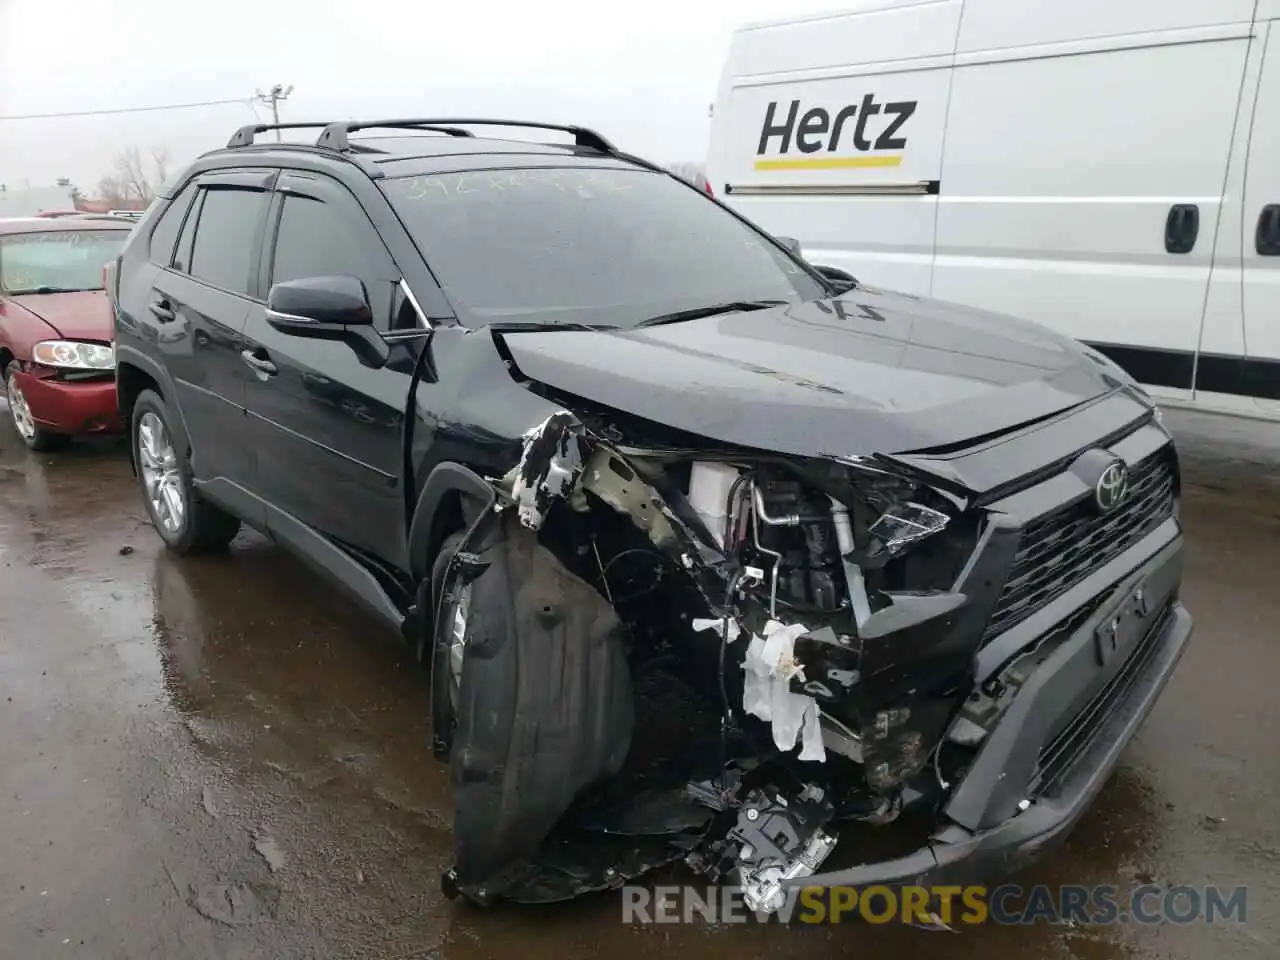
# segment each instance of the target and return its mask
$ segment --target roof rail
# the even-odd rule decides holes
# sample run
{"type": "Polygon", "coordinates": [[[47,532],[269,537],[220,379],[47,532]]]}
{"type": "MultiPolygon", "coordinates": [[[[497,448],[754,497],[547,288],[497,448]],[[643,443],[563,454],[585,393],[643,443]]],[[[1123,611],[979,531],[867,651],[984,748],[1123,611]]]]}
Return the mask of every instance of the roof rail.
{"type": "MultiPolygon", "coordinates": [[[[443,133],[453,137],[474,137],[473,133],[460,127],[426,123],[414,121],[387,121],[374,123],[359,123],[351,122],[348,128],[353,130],[370,128],[401,129],[417,131],[429,131],[443,133]]],[[[325,141],[325,135],[329,129],[337,124],[330,124],[317,140],[316,145],[328,149],[356,149],[350,141],[344,141],[343,147],[336,147],[325,141]]]]}
{"type": "Polygon", "coordinates": [[[236,148],[249,146],[254,144],[256,135],[271,130],[279,130],[309,128],[326,128],[333,122],[329,121],[322,121],[318,122],[302,122],[246,125],[239,128],[228,141],[227,148],[236,148]]]}
{"type": "MultiPolygon", "coordinates": [[[[271,130],[315,128],[328,128],[336,124],[332,121],[321,121],[317,122],[306,122],[246,125],[239,128],[227,143],[227,148],[238,148],[254,145],[256,135],[271,130]]],[[[374,124],[366,124],[352,125],[357,129],[366,126],[393,127],[402,127],[406,129],[429,130],[460,137],[468,137],[473,136],[472,132],[456,127],[434,125],[415,121],[401,122],[396,120],[374,124]]],[[[324,143],[318,143],[317,146],[329,146],[324,143]]]]}
{"type": "Polygon", "coordinates": [[[349,149],[349,134],[358,130],[374,128],[412,129],[435,130],[457,135],[470,136],[469,132],[457,128],[462,125],[508,126],[560,131],[574,135],[576,146],[592,149],[609,154],[615,153],[616,149],[610,141],[600,134],[588,128],[537,122],[480,118],[424,118],[420,119],[397,119],[370,121],[338,121],[326,125],[316,142],[318,146],[340,151],[349,149]]]}

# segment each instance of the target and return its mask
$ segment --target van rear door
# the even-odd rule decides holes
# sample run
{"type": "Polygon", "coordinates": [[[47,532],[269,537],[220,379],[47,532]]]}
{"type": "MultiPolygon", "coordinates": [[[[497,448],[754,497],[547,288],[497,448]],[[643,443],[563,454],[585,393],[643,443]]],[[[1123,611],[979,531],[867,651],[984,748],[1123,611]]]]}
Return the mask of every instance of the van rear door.
{"type": "Polygon", "coordinates": [[[1026,317],[1101,348],[1144,383],[1190,394],[1251,30],[1254,0],[1169,0],[1165,2],[1117,3],[1112,0],[966,0],[955,60],[939,206],[933,296],[1026,317]]]}
{"type": "Polygon", "coordinates": [[[932,3],[881,3],[877,9],[742,28],[734,35],[713,114],[709,170],[714,193],[773,234],[798,239],[809,262],[842,268],[866,283],[912,293],[929,292],[939,173],[952,58],[959,22],[960,0],[932,3]]]}
{"type": "MultiPolygon", "coordinates": [[[[1265,36],[1266,47],[1253,115],[1246,170],[1242,221],[1243,235],[1243,297],[1248,361],[1244,368],[1249,394],[1268,400],[1280,400],[1280,19],[1257,25],[1259,34],[1265,36]]],[[[1280,4],[1275,4],[1276,14],[1280,16],[1280,4]]]]}

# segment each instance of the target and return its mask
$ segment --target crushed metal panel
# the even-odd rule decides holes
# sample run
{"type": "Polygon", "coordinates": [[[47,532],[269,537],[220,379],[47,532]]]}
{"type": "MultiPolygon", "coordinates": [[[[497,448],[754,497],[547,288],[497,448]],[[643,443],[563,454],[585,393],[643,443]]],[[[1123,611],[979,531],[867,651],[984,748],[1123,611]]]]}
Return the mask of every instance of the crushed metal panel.
{"type": "Polygon", "coordinates": [[[663,547],[676,542],[677,536],[668,515],[668,508],[650,485],[619,457],[604,447],[600,447],[589,458],[584,472],[582,486],[619,512],[629,516],[637,527],[646,533],[656,546],[663,547]]]}
{"type": "Polygon", "coordinates": [[[533,531],[540,529],[553,502],[568,497],[575,487],[583,472],[584,458],[582,423],[569,411],[558,411],[524,434],[524,451],[514,473],[511,495],[516,504],[520,522],[533,531]]]}

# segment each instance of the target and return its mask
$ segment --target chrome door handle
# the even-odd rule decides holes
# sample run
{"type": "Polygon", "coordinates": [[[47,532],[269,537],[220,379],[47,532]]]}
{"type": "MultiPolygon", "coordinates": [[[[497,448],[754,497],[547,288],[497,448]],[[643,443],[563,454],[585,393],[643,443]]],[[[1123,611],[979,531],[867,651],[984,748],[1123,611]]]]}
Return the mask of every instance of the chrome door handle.
{"type": "Polygon", "coordinates": [[[258,372],[270,375],[275,375],[278,371],[276,365],[268,359],[257,356],[253,350],[246,349],[241,352],[241,357],[248,366],[258,372]]]}

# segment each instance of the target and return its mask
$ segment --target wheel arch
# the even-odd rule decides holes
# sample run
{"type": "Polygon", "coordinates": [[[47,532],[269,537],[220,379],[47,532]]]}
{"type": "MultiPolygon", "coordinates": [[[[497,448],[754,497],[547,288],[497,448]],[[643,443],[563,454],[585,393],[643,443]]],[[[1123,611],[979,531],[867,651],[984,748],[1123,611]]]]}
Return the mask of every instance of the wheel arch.
{"type": "MultiPolygon", "coordinates": [[[[134,405],[139,395],[148,388],[159,395],[173,414],[169,429],[175,434],[174,441],[180,443],[186,454],[190,456],[190,442],[186,426],[176,405],[172,381],[158,362],[131,347],[117,345],[116,386],[117,404],[120,417],[126,428],[130,429],[134,405]]],[[[129,443],[130,466],[136,471],[136,464],[133,459],[133,444],[129,443]]]]}
{"type": "Polygon", "coordinates": [[[416,581],[429,576],[434,558],[444,540],[452,533],[466,529],[477,516],[493,507],[496,501],[496,493],[491,485],[475,472],[461,464],[447,462],[436,465],[424,484],[411,522],[408,541],[410,572],[416,581]]]}

